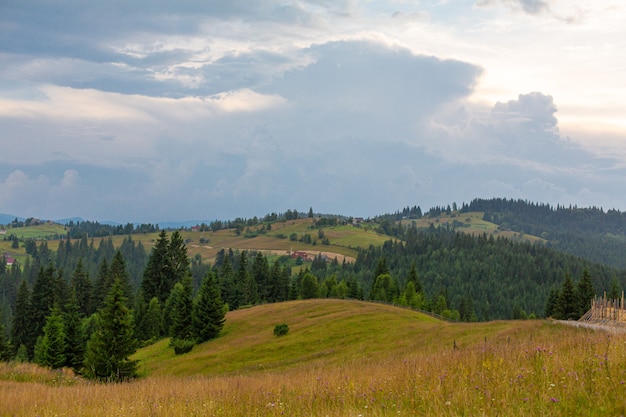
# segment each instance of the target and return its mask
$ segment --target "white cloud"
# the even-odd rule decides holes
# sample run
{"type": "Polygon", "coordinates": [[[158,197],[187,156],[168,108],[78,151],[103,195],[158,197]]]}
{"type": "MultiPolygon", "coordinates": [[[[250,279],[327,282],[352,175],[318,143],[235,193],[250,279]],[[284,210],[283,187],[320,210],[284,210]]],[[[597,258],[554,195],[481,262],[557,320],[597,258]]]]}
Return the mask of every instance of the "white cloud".
{"type": "Polygon", "coordinates": [[[626,208],[626,202],[613,191],[623,183],[626,148],[623,139],[624,76],[622,61],[625,7],[616,1],[600,0],[592,6],[579,0],[482,0],[476,8],[470,3],[438,1],[259,1],[218,1],[77,3],[36,1],[32,3],[11,2],[0,15],[4,43],[0,47],[0,151],[0,211],[62,212],[69,204],[82,212],[61,214],[123,221],[250,216],[290,208],[309,208],[367,216],[413,204],[440,204],[483,196],[505,196],[606,202],[626,208]]]}

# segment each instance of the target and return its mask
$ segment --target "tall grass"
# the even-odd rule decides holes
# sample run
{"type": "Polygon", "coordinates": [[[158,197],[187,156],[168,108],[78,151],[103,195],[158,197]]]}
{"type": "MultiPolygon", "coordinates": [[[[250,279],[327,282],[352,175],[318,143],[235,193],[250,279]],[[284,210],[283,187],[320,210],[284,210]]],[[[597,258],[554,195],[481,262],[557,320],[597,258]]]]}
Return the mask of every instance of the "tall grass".
{"type": "MultiPolygon", "coordinates": [[[[82,381],[72,384],[52,384],[40,381],[20,382],[0,377],[0,415],[29,416],[282,416],[416,416],[617,416],[626,414],[626,337],[536,321],[502,322],[478,326],[446,325],[445,337],[452,336],[456,344],[428,339],[435,328],[426,328],[424,338],[387,354],[340,356],[328,361],[323,358],[301,362],[284,369],[258,370],[242,370],[221,375],[167,376],[150,376],[127,384],[103,385],[82,381]],[[481,337],[490,326],[489,337],[481,337]]],[[[283,339],[294,337],[291,333],[283,339]]]]}

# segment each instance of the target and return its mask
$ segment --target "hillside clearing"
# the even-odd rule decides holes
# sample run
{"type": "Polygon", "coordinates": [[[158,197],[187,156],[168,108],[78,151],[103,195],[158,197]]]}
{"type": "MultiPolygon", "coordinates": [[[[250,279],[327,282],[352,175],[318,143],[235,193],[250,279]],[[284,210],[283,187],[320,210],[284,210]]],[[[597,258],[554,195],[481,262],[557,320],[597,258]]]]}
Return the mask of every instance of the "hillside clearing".
{"type": "Polygon", "coordinates": [[[404,416],[425,415],[590,416],[623,415],[626,407],[626,338],[542,321],[514,321],[467,324],[441,322],[415,312],[390,306],[356,301],[310,300],[260,306],[228,313],[224,334],[218,339],[196,347],[191,353],[175,357],[165,340],[137,352],[148,374],[145,378],[127,384],[97,384],[75,379],[69,374],[28,366],[0,365],[0,414],[16,416],[174,416],[204,415],[219,416],[404,416]],[[272,335],[273,324],[284,321],[290,328],[289,335],[278,338],[272,335]]]}

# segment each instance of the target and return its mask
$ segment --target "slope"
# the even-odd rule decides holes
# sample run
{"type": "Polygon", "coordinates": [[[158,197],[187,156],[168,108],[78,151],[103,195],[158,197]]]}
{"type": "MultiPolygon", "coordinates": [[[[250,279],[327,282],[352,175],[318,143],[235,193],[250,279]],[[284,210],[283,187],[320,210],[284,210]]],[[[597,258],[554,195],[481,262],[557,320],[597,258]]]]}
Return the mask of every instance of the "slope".
{"type": "Polygon", "coordinates": [[[145,372],[150,376],[165,375],[183,376],[252,373],[271,370],[281,371],[304,366],[327,368],[361,361],[364,365],[394,357],[405,356],[417,351],[424,354],[479,344],[488,338],[492,340],[508,337],[513,332],[526,332],[542,326],[542,322],[448,323],[408,309],[381,304],[351,300],[317,299],[270,304],[229,312],[223,334],[217,339],[197,346],[188,354],[176,356],[168,345],[169,340],[163,340],[138,351],[133,359],[139,359],[145,372]],[[274,325],[284,323],[290,328],[288,335],[279,338],[273,335],[274,325]]]}

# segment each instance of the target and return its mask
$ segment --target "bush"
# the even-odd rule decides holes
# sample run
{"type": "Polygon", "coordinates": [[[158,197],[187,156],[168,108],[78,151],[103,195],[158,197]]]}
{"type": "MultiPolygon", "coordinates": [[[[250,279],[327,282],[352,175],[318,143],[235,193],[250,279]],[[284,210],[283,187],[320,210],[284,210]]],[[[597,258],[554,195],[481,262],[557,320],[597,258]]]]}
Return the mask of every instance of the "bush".
{"type": "Polygon", "coordinates": [[[284,324],[281,324],[275,325],[274,331],[274,335],[277,336],[283,336],[288,334],[289,329],[288,325],[283,323],[284,324]]]}
{"type": "Polygon", "coordinates": [[[171,342],[172,345],[174,349],[175,355],[179,355],[190,352],[195,344],[194,341],[183,339],[176,339],[171,342]]]}

